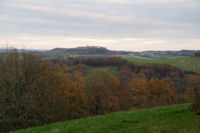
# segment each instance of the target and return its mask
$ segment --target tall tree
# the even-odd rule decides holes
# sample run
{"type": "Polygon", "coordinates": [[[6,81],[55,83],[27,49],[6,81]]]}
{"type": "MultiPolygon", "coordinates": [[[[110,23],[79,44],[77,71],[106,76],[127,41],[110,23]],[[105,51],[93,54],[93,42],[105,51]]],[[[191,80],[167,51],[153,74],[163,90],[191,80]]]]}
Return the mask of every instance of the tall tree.
{"type": "Polygon", "coordinates": [[[146,104],[147,98],[147,82],[145,78],[146,77],[135,77],[137,78],[133,78],[128,84],[128,86],[130,90],[132,93],[134,101],[133,101],[135,104],[135,106],[144,106],[146,104]]]}
{"type": "Polygon", "coordinates": [[[188,100],[193,102],[191,109],[192,111],[193,112],[197,114],[200,114],[200,73],[199,75],[195,75],[189,76],[188,81],[188,87],[185,93],[186,97],[188,100]]]}
{"type": "Polygon", "coordinates": [[[116,91],[119,87],[119,80],[114,76],[112,74],[105,70],[101,70],[103,71],[97,71],[90,74],[87,79],[86,89],[87,101],[87,106],[90,114],[93,115],[98,115],[116,111],[118,108],[118,100],[115,93],[116,93],[116,91]]]}

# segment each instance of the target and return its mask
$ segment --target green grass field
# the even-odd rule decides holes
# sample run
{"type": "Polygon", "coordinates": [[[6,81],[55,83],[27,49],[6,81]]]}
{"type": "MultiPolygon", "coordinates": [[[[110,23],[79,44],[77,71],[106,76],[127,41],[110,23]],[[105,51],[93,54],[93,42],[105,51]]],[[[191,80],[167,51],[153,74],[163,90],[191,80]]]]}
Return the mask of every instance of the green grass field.
{"type": "Polygon", "coordinates": [[[88,67],[87,72],[86,70],[86,75],[84,76],[86,76],[91,73],[97,71],[105,70],[109,72],[118,77],[119,75],[119,69],[117,67],[111,66],[108,66],[104,67],[88,67]]]}
{"type": "Polygon", "coordinates": [[[169,64],[176,67],[180,68],[187,71],[200,72],[200,57],[196,58],[192,57],[182,57],[180,58],[163,59],[149,59],[133,58],[128,58],[129,61],[140,65],[151,63],[167,64],[169,64]]]}
{"type": "MultiPolygon", "coordinates": [[[[87,66],[86,70],[83,76],[86,77],[93,72],[98,71],[106,70],[107,71],[111,73],[115,76],[118,77],[119,75],[119,68],[118,68],[114,66],[101,66],[95,67],[91,66],[87,66]]],[[[76,65],[72,66],[70,66],[69,69],[75,71],[72,69],[76,68],[76,65]]]]}
{"type": "Polygon", "coordinates": [[[177,105],[167,106],[154,108],[152,109],[134,110],[126,112],[122,112],[100,116],[94,117],[75,120],[64,122],[57,123],[44,126],[18,131],[15,133],[199,133],[200,129],[200,116],[192,114],[189,110],[190,104],[179,104],[177,105]]]}

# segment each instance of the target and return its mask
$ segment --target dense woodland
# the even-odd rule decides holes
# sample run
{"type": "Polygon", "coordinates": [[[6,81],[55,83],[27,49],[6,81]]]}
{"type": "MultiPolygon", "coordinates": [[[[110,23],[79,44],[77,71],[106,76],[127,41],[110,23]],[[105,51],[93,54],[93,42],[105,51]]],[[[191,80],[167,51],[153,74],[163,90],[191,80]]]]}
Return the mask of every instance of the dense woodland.
{"type": "Polygon", "coordinates": [[[140,66],[130,63],[125,59],[118,57],[101,57],[87,58],[81,57],[73,58],[43,59],[34,53],[23,52],[19,53],[15,51],[0,54],[0,129],[4,132],[24,128],[47,124],[50,123],[69,120],[115,112],[123,110],[128,110],[134,107],[141,108],[146,108],[156,106],[188,102],[195,100],[193,111],[199,113],[199,108],[200,82],[200,75],[193,72],[187,72],[171,66],[167,64],[163,65],[153,64],[140,66]],[[117,76],[106,70],[101,70],[86,74],[87,67],[98,67],[100,66],[115,66],[119,71],[119,75],[117,76]]]}

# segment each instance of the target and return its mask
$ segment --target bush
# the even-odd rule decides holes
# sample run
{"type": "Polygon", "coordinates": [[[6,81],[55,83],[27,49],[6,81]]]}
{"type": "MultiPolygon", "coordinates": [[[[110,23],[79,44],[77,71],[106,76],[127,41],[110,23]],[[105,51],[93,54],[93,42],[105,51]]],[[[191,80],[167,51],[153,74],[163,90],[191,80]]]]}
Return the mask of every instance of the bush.
{"type": "Polygon", "coordinates": [[[191,107],[191,112],[196,113],[194,114],[200,115],[200,96],[196,97],[194,102],[193,103],[191,107]]]}
{"type": "Polygon", "coordinates": [[[188,87],[186,91],[186,98],[187,98],[194,103],[192,105],[191,108],[191,112],[195,113],[196,114],[200,115],[200,75],[196,75],[194,76],[190,76],[188,80],[188,87]]]}

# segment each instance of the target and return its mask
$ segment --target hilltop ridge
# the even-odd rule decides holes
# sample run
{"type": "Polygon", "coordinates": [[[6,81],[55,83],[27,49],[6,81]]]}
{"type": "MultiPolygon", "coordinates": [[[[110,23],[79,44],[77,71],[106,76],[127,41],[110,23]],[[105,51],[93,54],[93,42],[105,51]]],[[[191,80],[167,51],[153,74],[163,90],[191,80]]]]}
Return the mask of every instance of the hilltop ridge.
{"type": "Polygon", "coordinates": [[[43,52],[42,55],[43,57],[52,58],[64,57],[79,56],[117,56],[126,56],[133,57],[152,58],[159,58],[176,57],[182,57],[186,56],[186,57],[196,55],[194,54],[200,51],[200,50],[189,50],[171,51],[145,51],[141,52],[125,51],[118,51],[110,50],[104,47],[96,46],[86,46],[86,47],[68,48],[54,48],[54,49],[43,52]]]}

